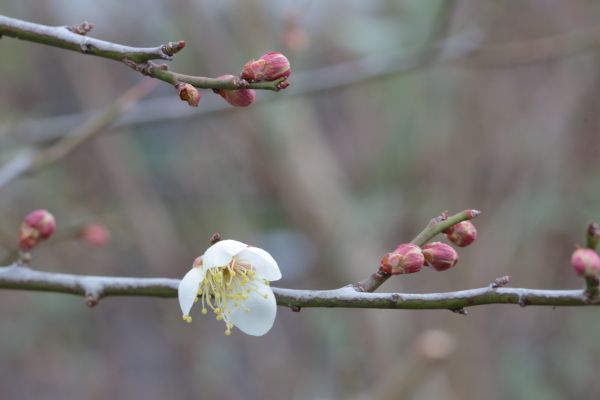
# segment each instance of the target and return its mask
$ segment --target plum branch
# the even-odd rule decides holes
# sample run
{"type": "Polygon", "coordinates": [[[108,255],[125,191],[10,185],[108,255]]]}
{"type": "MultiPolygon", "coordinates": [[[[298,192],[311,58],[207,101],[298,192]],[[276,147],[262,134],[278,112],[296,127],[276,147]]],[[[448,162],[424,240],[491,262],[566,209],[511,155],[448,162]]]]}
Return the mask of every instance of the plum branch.
{"type": "MultiPolygon", "coordinates": [[[[404,293],[373,293],[361,292],[350,286],[331,290],[299,290],[273,287],[278,305],[290,308],[295,311],[308,307],[364,308],[384,309],[442,309],[455,310],[478,305],[495,304],[514,304],[522,306],[534,305],[539,306],[575,306],[600,305],[600,300],[589,298],[583,289],[575,290],[544,290],[521,288],[496,288],[491,283],[489,286],[475,289],[440,293],[412,294],[404,293]]],[[[0,267],[0,289],[9,289],[60,293],[84,296],[87,305],[95,306],[101,298],[116,296],[176,298],[179,279],[159,278],[143,278],[79,275],[38,271],[17,263],[4,267],[0,267]]]]}
{"type": "Polygon", "coordinates": [[[181,74],[169,70],[166,64],[159,65],[151,61],[156,60],[172,60],[173,56],[185,47],[185,41],[170,42],[154,47],[132,47],[102,40],[87,36],[93,25],[86,22],[71,27],[42,25],[0,15],[0,36],[5,36],[69,50],[83,54],[96,56],[120,62],[145,75],[174,85],[178,83],[188,83],[200,89],[221,89],[225,90],[252,89],[279,91],[285,78],[270,81],[250,82],[236,77],[226,78],[211,78],[181,74]]]}
{"type": "MultiPolygon", "coordinates": [[[[362,281],[355,284],[332,290],[301,290],[273,287],[278,305],[290,308],[293,312],[304,308],[326,307],[349,308],[398,309],[445,309],[465,314],[464,308],[480,305],[495,304],[515,304],[522,307],[530,305],[541,306],[577,306],[600,305],[599,296],[591,296],[587,289],[571,290],[546,290],[523,288],[504,288],[510,277],[500,277],[485,287],[451,292],[418,294],[406,293],[371,293],[390,277],[379,271],[362,281]]],[[[167,278],[142,278],[82,275],[47,272],[31,269],[22,260],[5,267],[0,267],[0,289],[49,292],[68,294],[83,296],[88,306],[95,306],[102,298],[116,296],[126,296],[171,298],[176,297],[180,280],[167,278]]],[[[466,210],[451,216],[445,213],[431,220],[424,230],[414,238],[412,243],[421,245],[457,223],[471,219],[480,214],[474,210],[466,210]]]]}

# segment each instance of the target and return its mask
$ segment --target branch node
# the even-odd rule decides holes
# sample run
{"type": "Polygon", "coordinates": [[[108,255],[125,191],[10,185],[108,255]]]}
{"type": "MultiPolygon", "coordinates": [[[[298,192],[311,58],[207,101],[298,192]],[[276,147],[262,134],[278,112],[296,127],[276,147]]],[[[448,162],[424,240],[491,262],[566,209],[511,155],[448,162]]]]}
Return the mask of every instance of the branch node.
{"type": "Polygon", "coordinates": [[[165,56],[164,59],[171,60],[173,55],[174,55],[184,48],[186,45],[185,41],[181,40],[180,41],[174,42],[168,42],[168,43],[161,46],[161,49],[165,56]]]}
{"type": "Polygon", "coordinates": [[[495,279],[490,285],[490,286],[492,289],[496,289],[498,288],[503,287],[509,283],[511,278],[511,276],[507,275],[495,279]]]}
{"type": "Polygon", "coordinates": [[[82,23],[70,26],[64,27],[68,30],[79,35],[85,36],[88,33],[93,29],[95,25],[94,24],[87,21],[83,21],[82,23]]]}
{"type": "Polygon", "coordinates": [[[460,308],[454,308],[450,309],[451,312],[462,315],[466,316],[468,315],[468,311],[463,307],[458,307],[460,308]]]}
{"type": "Polygon", "coordinates": [[[288,82],[286,78],[283,78],[281,81],[276,84],[276,91],[279,91],[285,89],[291,85],[289,81],[288,82]]]}
{"type": "Polygon", "coordinates": [[[528,300],[527,295],[519,294],[518,299],[518,304],[519,306],[524,308],[525,307],[528,305],[528,300]]]}
{"type": "Polygon", "coordinates": [[[239,89],[243,89],[248,88],[250,84],[249,83],[248,81],[239,77],[235,77],[233,80],[234,85],[239,89]]]}
{"type": "Polygon", "coordinates": [[[86,293],[85,298],[85,302],[87,306],[91,308],[96,306],[99,303],[100,299],[99,293],[91,292],[90,293],[86,293]]]}
{"type": "Polygon", "coordinates": [[[16,265],[21,266],[28,266],[32,260],[32,256],[31,252],[27,251],[19,250],[18,258],[16,264],[16,265]]]}
{"type": "Polygon", "coordinates": [[[89,54],[92,50],[93,46],[90,44],[86,42],[84,42],[80,44],[80,48],[83,53],[85,54],[89,54]]]}

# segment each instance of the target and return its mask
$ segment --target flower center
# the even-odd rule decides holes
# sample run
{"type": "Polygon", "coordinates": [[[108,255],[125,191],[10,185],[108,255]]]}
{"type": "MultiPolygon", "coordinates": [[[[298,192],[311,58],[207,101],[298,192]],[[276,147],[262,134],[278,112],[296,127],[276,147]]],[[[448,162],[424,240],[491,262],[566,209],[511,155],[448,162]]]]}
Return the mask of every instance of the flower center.
{"type": "Polygon", "coordinates": [[[217,320],[223,320],[226,325],[225,335],[230,335],[233,325],[230,321],[231,311],[241,307],[248,313],[249,309],[243,305],[243,301],[249,298],[250,294],[258,290],[256,273],[251,265],[242,264],[233,259],[226,266],[213,268],[207,270],[204,280],[200,283],[197,300],[201,302],[202,306],[201,313],[206,315],[211,308],[217,320]]]}

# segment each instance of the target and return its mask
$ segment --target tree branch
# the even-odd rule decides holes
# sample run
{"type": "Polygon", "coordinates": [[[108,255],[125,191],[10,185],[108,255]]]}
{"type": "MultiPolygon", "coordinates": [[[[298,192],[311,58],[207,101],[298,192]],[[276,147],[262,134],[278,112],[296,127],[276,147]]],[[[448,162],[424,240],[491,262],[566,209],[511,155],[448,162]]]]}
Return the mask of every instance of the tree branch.
{"type": "Polygon", "coordinates": [[[169,71],[166,65],[157,65],[150,62],[154,60],[171,60],[173,55],[185,47],[185,41],[171,42],[155,47],[142,48],[126,46],[90,37],[83,34],[91,30],[91,24],[85,23],[70,27],[59,26],[55,27],[28,22],[0,15],[0,36],[6,36],[69,50],[83,54],[92,55],[121,62],[143,74],[174,85],[179,82],[185,82],[202,89],[220,89],[233,90],[243,88],[278,91],[284,78],[274,81],[269,81],[250,83],[238,78],[218,79],[187,75],[169,71]]]}
{"type": "MultiPolygon", "coordinates": [[[[351,287],[319,291],[273,288],[278,304],[296,310],[306,307],[370,308],[383,309],[447,309],[452,310],[479,305],[492,304],[510,304],[546,306],[579,306],[600,304],[600,299],[590,300],[582,290],[542,290],[519,288],[494,288],[490,285],[482,288],[452,292],[420,294],[392,293],[370,293],[360,292],[351,287]]],[[[169,298],[177,297],[178,279],[158,278],[140,278],[78,275],[37,271],[25,266],[15,264],[7,267],[0,267],[0,288],[33,291],[52,292],[84,296],[89,307],[96,305],[101,298],[113,296],[132,296],[169,298]]]]}

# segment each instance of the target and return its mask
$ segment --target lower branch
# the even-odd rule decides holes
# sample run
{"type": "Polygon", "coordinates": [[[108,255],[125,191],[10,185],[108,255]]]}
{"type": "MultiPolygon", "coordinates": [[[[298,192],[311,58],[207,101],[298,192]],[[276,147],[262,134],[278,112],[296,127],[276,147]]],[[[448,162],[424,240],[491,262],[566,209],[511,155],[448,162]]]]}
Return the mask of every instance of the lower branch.
{"type": "MultiPolygon", "coordinates": [[[[297,311],[304,307],[370,308],[379,309],[445,309],[454,310],[478,305],[493,304],[517,304],[521,306],[533,305],[540,306],[579,306],[600,304],[600,299],[590,299],[583,290],[542,290],[519,288],[494,288],[490,286],[482,288],[452,292],[420,294],[392,293],[371,293],[359,292],[351,286],[332,290],[299,290],[279,288],[273,288],[278,304],[297,311]]],[[[179,279],[157,278],[139,278],[79,275],[37,271],[25,266],[15,264],[7,267],[0,267],[0,289],[10,289],[62,293],[83,296],[90,307],[96,305],[101,298],[113,296],[177,297],[179,279]]]]}

